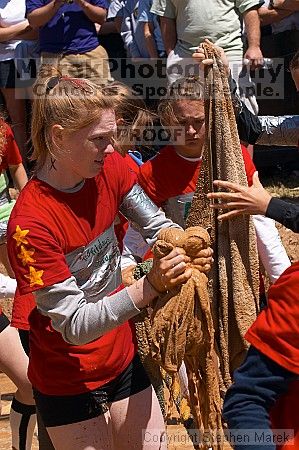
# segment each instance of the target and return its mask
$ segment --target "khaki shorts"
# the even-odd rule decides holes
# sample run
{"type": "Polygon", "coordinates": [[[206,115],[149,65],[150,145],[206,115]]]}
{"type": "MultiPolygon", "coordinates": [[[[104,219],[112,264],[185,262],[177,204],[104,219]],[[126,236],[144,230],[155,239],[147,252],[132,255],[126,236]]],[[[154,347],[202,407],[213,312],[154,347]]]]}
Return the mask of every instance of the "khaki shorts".
{"type": "Polygon", "coordinates": [[[41,53],[41,65],[48,64],[58,69],[63,76],[68,76],[76,78],[83,78],[88,79],[97,84],[101,85],[105,85],[111,81],[112,79],[108,62],[108,55],[105,49],[100,45],[93,50],[82,54],[57,54],[45,52],[41,53]]]}

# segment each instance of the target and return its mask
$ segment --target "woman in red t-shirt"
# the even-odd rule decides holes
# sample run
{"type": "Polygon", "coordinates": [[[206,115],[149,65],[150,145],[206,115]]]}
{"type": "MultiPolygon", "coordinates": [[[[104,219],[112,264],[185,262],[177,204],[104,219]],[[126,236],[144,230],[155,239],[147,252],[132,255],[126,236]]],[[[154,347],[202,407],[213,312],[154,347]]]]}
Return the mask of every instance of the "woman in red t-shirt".
{"type": "MultiPolygon", "coordinates": [[[[33,103],[32,138],[36,163],[36,173],[21,193],[11,216],[8,229],[8,251],[21,296],[33,294],[36,306],[30,314],[30,357],[28,374],[33,386],[36,403],[56,450],[75,450],[85,448],[119,449],[124,448],[144,449],[167,448],[163,442],[164,422],[156,396],[136,353],[135,335],[129,320],[155,299],[161,293],[186,281],[192,275],[186,263],[190,260],[181,249],[174,249],[167,257],[153,261],[153,268],[148,275],[123,290],[121,285],[120,256],[114,229],[114,220],[119,210],[130,220],[134,221],[143,229],[144,237],[152,244],[162,226],[176,226],[147,198],[123,159],[112,147],[116,128],[114,101],[89,80],[47,75],[38,79],[35,86],[36,97],[33,103]]],[[[211,264],[211,250],[202,264],[211,264]]]]}

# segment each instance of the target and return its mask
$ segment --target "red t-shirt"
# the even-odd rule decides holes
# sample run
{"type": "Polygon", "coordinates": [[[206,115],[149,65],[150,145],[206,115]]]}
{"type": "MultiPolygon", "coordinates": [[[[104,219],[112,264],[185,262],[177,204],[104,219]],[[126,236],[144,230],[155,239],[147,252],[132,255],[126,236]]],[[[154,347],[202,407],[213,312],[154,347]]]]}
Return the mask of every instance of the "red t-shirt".
{"type": "MultiPolygon", "coordinates": [[[[268,306],[260,314],[252,326],[248,331],[245,337],[254,347],[281,366],[286,369],[298,375],[299,375],[299,266],[299,262],[296,262],[286,270],[270,288],[268,292],[268,306]]],[[[299,449],[299,416],[298,412],[299,394],[299,381],[294,381],[291,384],[287,393],[279,398],[271,412],[272,425],[274,429],[294,429],[294,441],[277,448],[285,449],[299,449]]]]}
{"type": "Polygon", "coordinates": [[[259,350],[284,368],[299,375],[299,261],[289,267],[270,288],[268,292],[268,307],[262,311],[246,335],[246,339],[259,350]]]}
{"type": "MultiPolygon", "coordinates": [[[[200,171],[202,160],[193,161],[185,159],[177,154],[174,147],[170,145],[163,148],[158,155],[141,166],[138,177],[138,182],[147,194],[154,202],[158,206],[163,208],[167,216],[183,227],[186,226],[184,222],[188,214],[200,171]]],[[[256,168],[245,146],[241,144],[241,148],[248,185],[252,186],[252,178],[256,168]]],[[[260,274],[260,293],[264,293],[264,282],[260,274]]],[[[152,256],[150,251],[145,258],[146,259],[152,256]]]]}
{"type": "MultiPolygon", "coordinates": [[[[193,161],[187,160],[177,154],[174,147],[170,145],[163,148],[159,154],[152,159],[148,161],[141,166],[139,171],[138,182],[147,194],[157,206],[162,206],[162,204],[171,198],[176,197],[181,194],[194,193],[201,165],[202,160],[193,161]]],[[[244,161],[245,169],[249,186],[252,185],[252,177],[256,169],[245,146],[241,145],[242,154],[244,161]]]]}
{"type": "Polygon", "coordinates": [[[0,174],[5,170],[7,170],[10,165],[18,165],[22,162],[22,158],[18,147],[13,134],[12,130],[8,124],[4,123],[5,129],[5,137],[6,141],[4,147],[0,151],[0,174]]]}
{"type": "MultiPolygon", "coordinates": [[[[22,191],[11,215],[8,228],[8,248],[10,260],[17,279],[20,296],[15,298],[15,302],[28,314],[28,299],[33,291],[64,281],[72,275],[76,277],[78,285],[83,287],[92,283],[92,274],[88,263],[90,258],[96,258],[106,244],[110,252],[97,263],[107,275],[114,273],[118,268],[111,269],[113,264],[117,264],[119,253],[113,229],[114,220],[124,196],[133,186],[136,178],[128,168],[122,157],[115,152],[106,158],[103,171],[95,178],[85,180],[84,184],[77,192],[67,193],[59,191],[36,178],[30,181],[22,191]]],[[[127,322],[94,341],[82,346],[70,345],[64,341],[61,334],[53,329],[49,318],[42,315],[34,308],[29,315],[30,335],[30,350],[29,377],[34,387],[46,394],[57,395],[78,394],[100,386],[113,379],[125,369],[135,355],[135,340],[130,324],[127,322]]],[[[110,292],[116,288],[110,283],[111,288],[110,292]]]]}

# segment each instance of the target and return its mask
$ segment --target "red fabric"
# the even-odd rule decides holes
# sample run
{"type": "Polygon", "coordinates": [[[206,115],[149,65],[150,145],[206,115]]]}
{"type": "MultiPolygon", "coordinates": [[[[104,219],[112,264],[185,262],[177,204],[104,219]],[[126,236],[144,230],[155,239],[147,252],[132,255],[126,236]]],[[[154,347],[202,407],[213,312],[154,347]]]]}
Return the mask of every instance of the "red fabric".
{"type": "Polygon", "coordinates": [[[16,328],[23,330],[30,330],[29,320],[29,316],[32,311],[36,306],[36,302],[32,293],[25,294],[21,296],[21,295],[17,287],[14,299],[12,312],[11,325],[16,328]]]}
{"type": "Polygon", "coordinates": [[[139,172],[139,167],[138,165],[129,154],[126,154],[124,157],[126,163],[131,170],[132,170],[137,176],[139,172]]]}
{"type": "MultiPolygon", "coordinates": [[[[299,262],[296,262],[284,272],[274,284],[270,288],[268,294],[268,306],[263,310],[247,333],[246,338],[254,347],[284,368],[294,373],[299,375],[299,305],[298,301],[299,289],[299,262]]],[[[273,429],[294,429],[294,440],[281,446],[277,446],[278,449],[289,450],[299,449],[299,417],[298,413],[299,393],[299,381],[294,381],[291,384],[287,393],[279,398],[271,412],[272,425],[273,429]]]]}
{"type": "MultiPolygon", "coordinates": [[[[147,194],[159,207],[168,199],[178,195],[190,193],[195,191],[196,184],[201,166],[201,160],[197,161],[190,161],[183,158],[177,154],[173,146],[165,146],[156,157],[148,161],[140,167],[138,178],[138,182],[147,194]]],[[[248,184],[252,185],[252,177],[256,169],[245,146],[242,145],[241,147],[248,184]]]]}
{"type": "Polygon", "coordinates": [[[246,338],[252,345],[264,354],[286,369],[299,375],[299,304],[298,300],[299,290],[299,262],[296,262],[286,270],[270,288],[268,292],[268,306],[260,314],[257,319],[247,333],[246,338]]]}
{"type": "Polygon", "coordinates": [[[132,187],[136,179],[125,163],[122,157],[115,152],[106,158],[103,171],[95,178],[85,180],[85,185],[76,193],[63,193],[36,179],[31,180],[22,191],[10,218],[8,229],[8,249],[10,260],[18,282],[19,295],[15,296],[14,314],[19,314],[14,319],[14,324],[26,324],[29,312],[30,338],[30,351],[29,377],[34,387],[46,394],[53,395],[77,394],[100,386],[113,379],[124,370],[131,360],[135,352],[134,334],[128,322],[87,345],[73,346],[66,343],[60,334],[53,329],[49,318],[41,315],[32,303],[31,293],[36,290],[65,280],[72,276],[65,260],[65,255],[90,243],[112,225],[123,197],[132,187]]]}
{"type": "Polygon", "coordinates": [[[281,445],[277,445],[277,450],[299,450],[299,417],[298,413],[299,393],[299,381],[295,380],[290,384],[288,392],[284,395],[279,398],[272,409],[271,414],[272,429],[289,430],[293,430],[294,438],[281,445]]]}
{"type": "Polygon", "coordinates": [[[120,251],[122,254],[123,248],[123,242],[126,232],[128,228],[128,222],[126,218],[120,213],[119,212],[115,220],[114,228],[120,251]]]}
{"type": "Polygon", "coordinates": [[[0,152],[0,173],[8,169],[9,166],[14,165],[18,165],[22,162],[22,158],[18,147],[16,142],[12,131],[9,125],[5,124],[6,134],[6,142],[3,148],[0,152]]]}

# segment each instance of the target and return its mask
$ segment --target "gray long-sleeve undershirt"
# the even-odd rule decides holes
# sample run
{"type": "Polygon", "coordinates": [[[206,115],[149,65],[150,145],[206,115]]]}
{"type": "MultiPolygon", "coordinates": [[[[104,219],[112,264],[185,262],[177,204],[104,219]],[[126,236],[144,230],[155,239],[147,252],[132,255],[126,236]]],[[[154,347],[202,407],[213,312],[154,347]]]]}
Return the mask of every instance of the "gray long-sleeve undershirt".
{"type": "Polygon", "coordinates": [[[138,230],[146,242],[151,246],[154,244],[158,236],[159,232],[162,228],[172,227],[181,229],[181,227],[166,217],[164,212],[153,203],[152,201],[137,183],[125,197],[120,207],[120,211],[132,224],[134,228],[138,230]]]}
{"type": "Polygon", "coordinates": [[[38,311],[51,319],[53,328],[62,334],[64,340],[70,344],[75,345],[82,345],[91,342],[125,322],[139,313],[140,311],[135,305],[126,289],[124,289],[108,297],[101,298],[99,293],[99,300],[95,303],[88,303],[83,292],[78,286],[75,278],[73,276],[64,281],[34,292],[38,311]]]}

